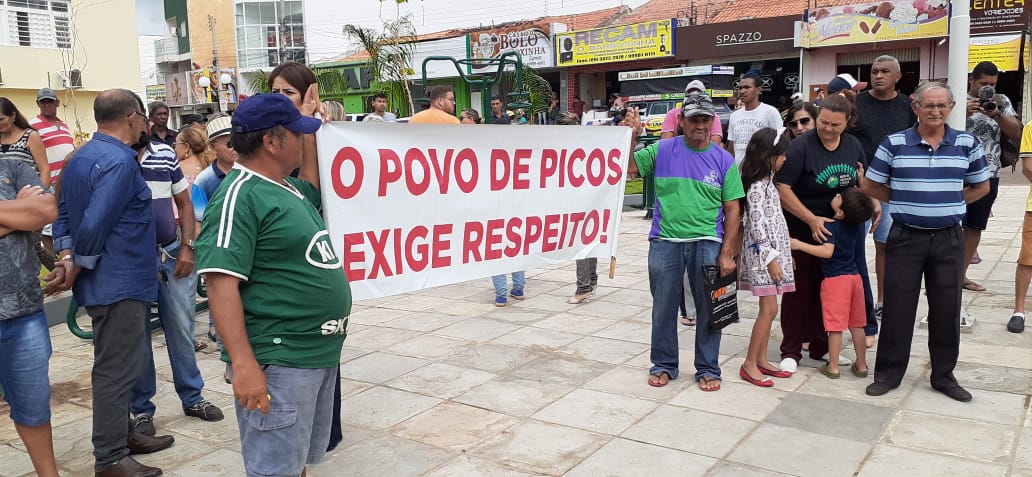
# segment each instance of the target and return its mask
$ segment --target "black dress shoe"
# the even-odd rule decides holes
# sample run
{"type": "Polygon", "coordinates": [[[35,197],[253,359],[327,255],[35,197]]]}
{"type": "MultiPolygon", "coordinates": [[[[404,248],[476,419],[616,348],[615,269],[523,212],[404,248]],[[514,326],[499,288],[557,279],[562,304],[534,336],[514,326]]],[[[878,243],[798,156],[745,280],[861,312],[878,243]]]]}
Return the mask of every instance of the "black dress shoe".
{"type": "Polygon", "coordinates": [[[866,394],[870,396],[879,396],[883,395],[887,393],[891,390],[895,388],[895,386],[890,386],[886,384],[882,383],[874,382],[866,387],[866,394]]]}
{"type": "Polygon", "coordinates": [[[969,402],[973,399],[971,393],[966,390],[958,384],[955,384],[943,387],[932,387],[952,399],[962,402],[969,402]]]}
{"type": "Polygon", "coordinates": [[[127,456],[114,464],[110,465],[102,470],[95,472],[95,477],[154,477],[161,476],[163,472],[160,468],[146,466],[127,456]]]}
{"type": "Polygon", "coordinates": [[[163,436],[157,436],[153,437],[144,435],[138,432],[133,432],[128,439],[127,447],[132,455],[141,454],[147,454],[163,450],[172,446],[174,442],[174,437],[169,435],[163,436]]]}

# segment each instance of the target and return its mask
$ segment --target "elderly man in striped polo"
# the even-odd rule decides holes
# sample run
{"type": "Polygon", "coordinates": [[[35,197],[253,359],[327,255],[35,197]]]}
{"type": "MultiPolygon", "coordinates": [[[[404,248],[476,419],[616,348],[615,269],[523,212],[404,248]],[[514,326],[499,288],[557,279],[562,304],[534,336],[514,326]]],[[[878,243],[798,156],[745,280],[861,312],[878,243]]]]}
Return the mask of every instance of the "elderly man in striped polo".
{"type": "Polygon", "coordinates": [[[908,366],[915,318],[923,277],[927,287],[929,346],[932,369],[930,379],[933,388],[958,401],[969,402],[972,395],[958,384],[953,374],[959,353],[961,300],[964,268],[964,236],[960,224],[967,206],[989,192],[989,171],[979,143],[970,133],[953,129],[945,122],[956,103],[948,85],[931,81],[917,88],[912,106],[920,121],[916,126],[887,136],[881,143],[861,185],[863,192],[891,205],[893,223],[886,242],[886,261],[893,264],[894,272],[886,277],[881,341],[876,358],[874,381],[866,390],[867,395],[880,396],[899,386],[908,366]]]}

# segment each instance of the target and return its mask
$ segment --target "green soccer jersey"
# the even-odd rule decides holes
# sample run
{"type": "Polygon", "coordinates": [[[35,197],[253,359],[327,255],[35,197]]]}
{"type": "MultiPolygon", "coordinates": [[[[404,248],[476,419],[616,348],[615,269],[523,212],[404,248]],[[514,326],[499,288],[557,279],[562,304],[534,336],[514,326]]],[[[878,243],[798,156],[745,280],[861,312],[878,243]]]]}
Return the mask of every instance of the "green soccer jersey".
{"type": "MultiPolygon", "coordinates": [[[[199,273],[223,273],[241,279],[240,290],[248,338],[258,363],[298,368],[321,368],[337,366],[352,305],[350,287],[318,210],[320,199],[318,192],[309,182],[288,177],[285,184],[275,182],[237,163],[207,207],[201,233],[197,241],[197,265],[199,273]]],[[[224,350],[222,360],[229,362],[229,357],[224,350]]]]}

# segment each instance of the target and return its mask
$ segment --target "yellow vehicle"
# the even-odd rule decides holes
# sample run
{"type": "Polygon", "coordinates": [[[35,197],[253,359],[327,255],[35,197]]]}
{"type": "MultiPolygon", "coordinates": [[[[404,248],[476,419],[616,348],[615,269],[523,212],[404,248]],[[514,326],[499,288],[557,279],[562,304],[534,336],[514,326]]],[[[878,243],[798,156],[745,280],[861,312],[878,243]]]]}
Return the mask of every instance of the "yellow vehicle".
{"type": "MultiPolygon", "coordinates": [[[[661,129],[667,112],[671,109],[679,109],[682,105],[682,99],[671,100],[644,101],[634,101],[627,103],[628,107],[637,107],[642,118],[643,131],[640,137],[644,139],[658,139],[661,133],[661,129]]],[[[728,123],[732,110],[727,104],[725,98],[714,98],[714,107],[721,124],[723,133],[726,137],[728,123]]]]}

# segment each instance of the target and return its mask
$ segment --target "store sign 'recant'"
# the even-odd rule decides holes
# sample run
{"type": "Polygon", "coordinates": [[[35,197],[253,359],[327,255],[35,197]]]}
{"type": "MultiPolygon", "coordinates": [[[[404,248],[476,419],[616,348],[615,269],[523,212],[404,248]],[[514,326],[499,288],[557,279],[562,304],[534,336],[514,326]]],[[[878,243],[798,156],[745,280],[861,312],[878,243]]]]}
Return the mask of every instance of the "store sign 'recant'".
{"type": "Polygon", "coordinates": [[[673,56],[673,37],[676,24],[674,19],[667,19],[641,23],[555,34],[557,66],[569,66],[630,61],[673,56]]]}

